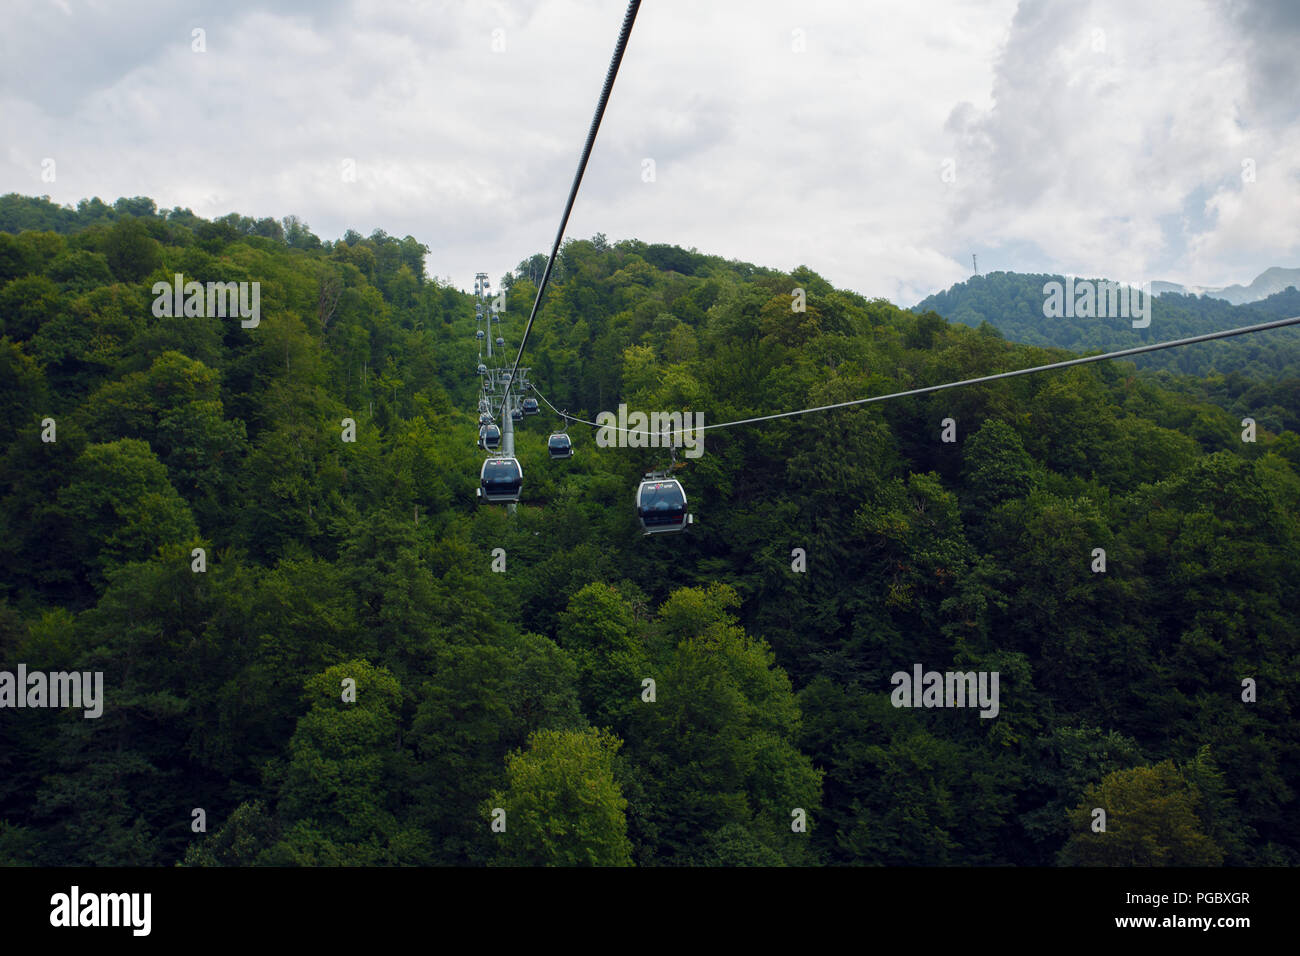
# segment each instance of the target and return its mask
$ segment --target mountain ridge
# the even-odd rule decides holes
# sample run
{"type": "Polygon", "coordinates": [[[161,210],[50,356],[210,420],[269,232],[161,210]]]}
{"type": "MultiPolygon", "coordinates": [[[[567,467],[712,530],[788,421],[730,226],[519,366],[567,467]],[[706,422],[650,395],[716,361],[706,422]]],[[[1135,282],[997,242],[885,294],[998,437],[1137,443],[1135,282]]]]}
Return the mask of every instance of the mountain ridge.
{"type": "Polygon", "coordinates": [[[1162,281],[1152,281],[1151,288],[1154,295],[1170,293],[1204,296],[1222,299],[1235,305],[1246,304],[1262,300],[1293,286],[1300,286],[1300,268],[1288,268],[1273,266],[1256,276],[1248,285],[1234,284],[1223,287],[1186,286],[1178,283],[1162,281]]]}
{"type": "MultiPolygon", "coordinates": [[[[1293,286],[1252,303],[1236,305],[1220,298],[1171,292],[1152,296],[1149,327],[1135,328],[1127,317],[1047,316],[1045,284],[1065,281],[1061,275],[994,272],[973,277],[924,299],[910,310],[920,314],[931,311],[947,320],[977,328],[987,323],[1008,339],[1030,345],[1065,348],[1074,351],[1113,351],[1149,343],[1245,326],[1300,314],[1300,293],[1293,286]]],[[[1167,370],[1202,377],[1215,373],[1241,372],[1257,379],[1300,375],[1300,340],[1291,329],[1281,329],[1244,337],[1206,343],[1190,348],[1137,356],[1134,360],[1138,367],[1167,370]]],[[[1075,285],[1104,280],[1075,278],[1075,285]]]]}

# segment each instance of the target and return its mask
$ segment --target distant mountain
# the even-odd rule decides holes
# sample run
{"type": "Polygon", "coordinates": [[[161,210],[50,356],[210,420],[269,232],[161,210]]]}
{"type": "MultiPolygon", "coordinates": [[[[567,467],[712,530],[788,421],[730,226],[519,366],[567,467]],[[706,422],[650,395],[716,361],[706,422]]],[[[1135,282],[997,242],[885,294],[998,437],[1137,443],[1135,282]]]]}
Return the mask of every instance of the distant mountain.
{"type": "MultiPolygon", "coordinates": [[[[933,311],[947,320],[979,328],[985,321],[1009,340],[1033,345],[1061,347],[1075,351],[1109,351],[1247,325],[1300,314],[1300,292],[1293,286],[1250,304],[1236,305],[1221,298],[1169,292],[1152,297],[1150,326],[1135,329],[1130,319],[1069,316],[1049,317],[1044,286],[1053,282],[1065,283],[1065,276],[996,272],[974,277],[923,300],[911,310],[919,313],[933,311]]],[[[1154,353],[1134,359],[1140,367],[1164,369],[1203,377],[1215,373],[1240,372],[1254,379],[1300,374],[1300,326],[1154,353]]],[[[1268,270],[1253,286],[1271,274],[1288,270],[1268,270]]]]}
{"type": "Polygon", "coordinates": [[[1224,300],[1236,305],[1259,301],[1291,287],[1300,287],[1300,268],[1292,269],[1271,267],[1259,275],[1247,286],[1236,284],[1220,288],[1192,286],[1184,286],[1177,283],[1158,281],[1152,283],[1152,294],[1173,293],[1196,296],[1203,295],[1224,300]]]}

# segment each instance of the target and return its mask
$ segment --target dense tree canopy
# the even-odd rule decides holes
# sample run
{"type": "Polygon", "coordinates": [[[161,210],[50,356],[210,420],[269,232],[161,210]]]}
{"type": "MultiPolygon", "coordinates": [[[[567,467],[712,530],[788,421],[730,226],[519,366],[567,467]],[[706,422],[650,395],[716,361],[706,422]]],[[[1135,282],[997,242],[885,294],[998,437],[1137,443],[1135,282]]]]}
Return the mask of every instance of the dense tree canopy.
{"type": "MultiPolygon", "coordinates": [[[[431,279],[421,242],[377,232],[324,242],[296,217],[204,219],[139,198],[65,208],[43,199],[0,196],[0,670],[103,672],[103,716],[67,709],[0,709],[0,864],[391,865],[1300,864],[1300,611],[1300,392],[1293,337],[1187,348],[1144,367],[1110,362],[845,410],[706,432],[704,454],[680,470],[698,523],[684,534],[642,537],[630,507],[637,479],[666,458],[659,449],[601,448],[575,424],[573,460],[547,459],[548,414],[524,421],[516,438],[526,477],[518,513],[474,504],[478,468],[473,297],[431,279]],[[152,286],[179,273],[196,282],[259,282],[262,318],[154,315],[152,286]],[[894,679],[913,670],[998,675],[998,708],[897,706],[894,679]]],[[[1048,362],[1111,341],[1090,325],[1071,340],[993,321],[1007,277],[970,284],[988,303],[936,300],[919,314],[835,288],[805,265],[785,273],[673,246],[598,238],[566,241],[528,347],[533,380],[548,401],[586,419],[615,408],[702,412],[708,425],[1048,362]]],[[[1161,338],[1243,318],[1227,306],[1170,300],[1145,332],[1161,338]]],[[[513,346],[545,261],[533,254],[508,275],[504,334],[513,346]]]]}

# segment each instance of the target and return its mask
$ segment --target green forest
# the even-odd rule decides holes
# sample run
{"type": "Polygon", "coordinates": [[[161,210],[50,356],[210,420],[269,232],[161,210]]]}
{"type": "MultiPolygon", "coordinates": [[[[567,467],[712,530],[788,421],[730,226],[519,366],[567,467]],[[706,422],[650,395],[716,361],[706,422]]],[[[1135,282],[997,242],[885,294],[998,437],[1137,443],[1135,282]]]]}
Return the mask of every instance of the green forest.
{"type": "MultiPolygon", "coordinates": [[[[322,241],[298,218],[202,217],[140,197],[62,207],[40,197],[0,197],[0,670],[103,672],[103,716],[56,708],[0,709],[0,865],[1260,866],[1300,864],[1300,433],[1300,331],[1172,350],[1141,364],[1106,362],[860,407],[705,432],[704,454],[678,470],[697,523],[681,534],[642,536],[632,501],[640,476],[665,464],[662,449],[597,448],[593,429],[571,424],[574,458],[548,460],[549,412],[519,422],[515,446],[525,474],[518,512],[478,503],[476,298],[434,278],[420,240],[377,232],[322,241]],[[894,706],[891,674],[925,670],[999,673],[1000,711],[894,706]],[[152,286],[184,280],[260,283],[261,319],[154,314],[152,286]]],[[[834,287],[806,265],[786,272],[665,245],[596,237],[565,241],[524,357],[541,395],[576,416],[618,408],[702,412],[708,425],[1063,360],[1075,350],[1119,347],[1300,312],[1293,290],[1254,308],[1162,295],[1151,326],[1117,342],[1097,327],[1063,341],[946,298],[914,311],[834,287]]],[[[503,334],[513,357],[546,256],[529,253],[503,281],[503,334]]],[[[1041,278],[994,275],[967,284],[999,304],[1012,280],[1030,288],[1041,278]]]]}
{"type": "MultiPolygon", "coordinates": [[[[1300,315],[1300,293],[1293,287],[1248,305],[1234,306],[1221,299],[1166,292],[1151,299],[1150,325],[1135,329],[1130,318],[1118,317],[1044,317],[1044,285],[1050,282],[1064,283],[1065,276],[995,272],[971,278],[929,297],[915,307],[916,312],[934,311],[950,321],[978,328],[986,322],[1011,341],[1088,352],[1114,351],[1300,315]]],[[[1178,349],[1149,353],[1133,358],[1138,368],[1158,371],[1156,379],[1164,388],[1217,404],[1242,417],[1250,417],[1276,431],[1300,431],[1300,340],[1291,329],[1280,329],[1178,349]]]]}

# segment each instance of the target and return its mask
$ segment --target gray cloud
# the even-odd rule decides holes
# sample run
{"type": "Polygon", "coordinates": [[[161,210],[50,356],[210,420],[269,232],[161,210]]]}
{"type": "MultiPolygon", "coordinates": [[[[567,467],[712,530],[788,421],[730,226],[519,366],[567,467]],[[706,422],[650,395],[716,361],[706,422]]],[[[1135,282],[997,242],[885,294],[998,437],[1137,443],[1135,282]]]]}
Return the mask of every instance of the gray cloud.
{"type": "Polygon", "coordinates": [[[1297,49],[1297,42],[1300,38],[1300,5],[1292,0],[1236,0],[1229,7],[1232,26],[1245,47],[1243,58],[1250,71],[1252,106],[1270,121],[1293,122],[1300,108],[1295,92],[1300,88],[1300,53],[1297,49]]]}
{"type": "MultiPolygon", "coordinates": [[[[968,275],[970,251],[979,251],[982,269],[1061,270],[1217,284],[1248,279],[1268,265],[1297,260],[1296,5],[1253,0],[1218,9],[1188,2],[1148,10],[1117,0],[1070,4],[1001,0],[977,7],[954,0],[929,5],[762,2],[722,4],[661,0],[643,7],[568,233],[675,243],[778,267],[808,264],[839,284],[906,303],[968,275]],[[1253,185],[1240,178],[1245,158],[1259,170],[1253,185]],[[646,157],[657,164],[654,183],[641,180],[646,157]],[[956,181],[941,175],[951,158],[956,181]]],[[[512,2],[200,2],[57,0],[10,10],[0,49],[0,188],[59,200],[143,194],[205,214],[299,215],[326,239],[352,228],[414,235],[431,246],[430,270],[466,286],[479,268],[495,276],[550,243],[623,13],[623,4],[583,0],[512,2]],[[194,27],[207,30],[207,53],[190,51],[194,27]],[[45,156],[59,164],[54,184],[39,178],[45,156]],[[353,162],[357,181],[344,182],[343,162],[353,162]]]]}

